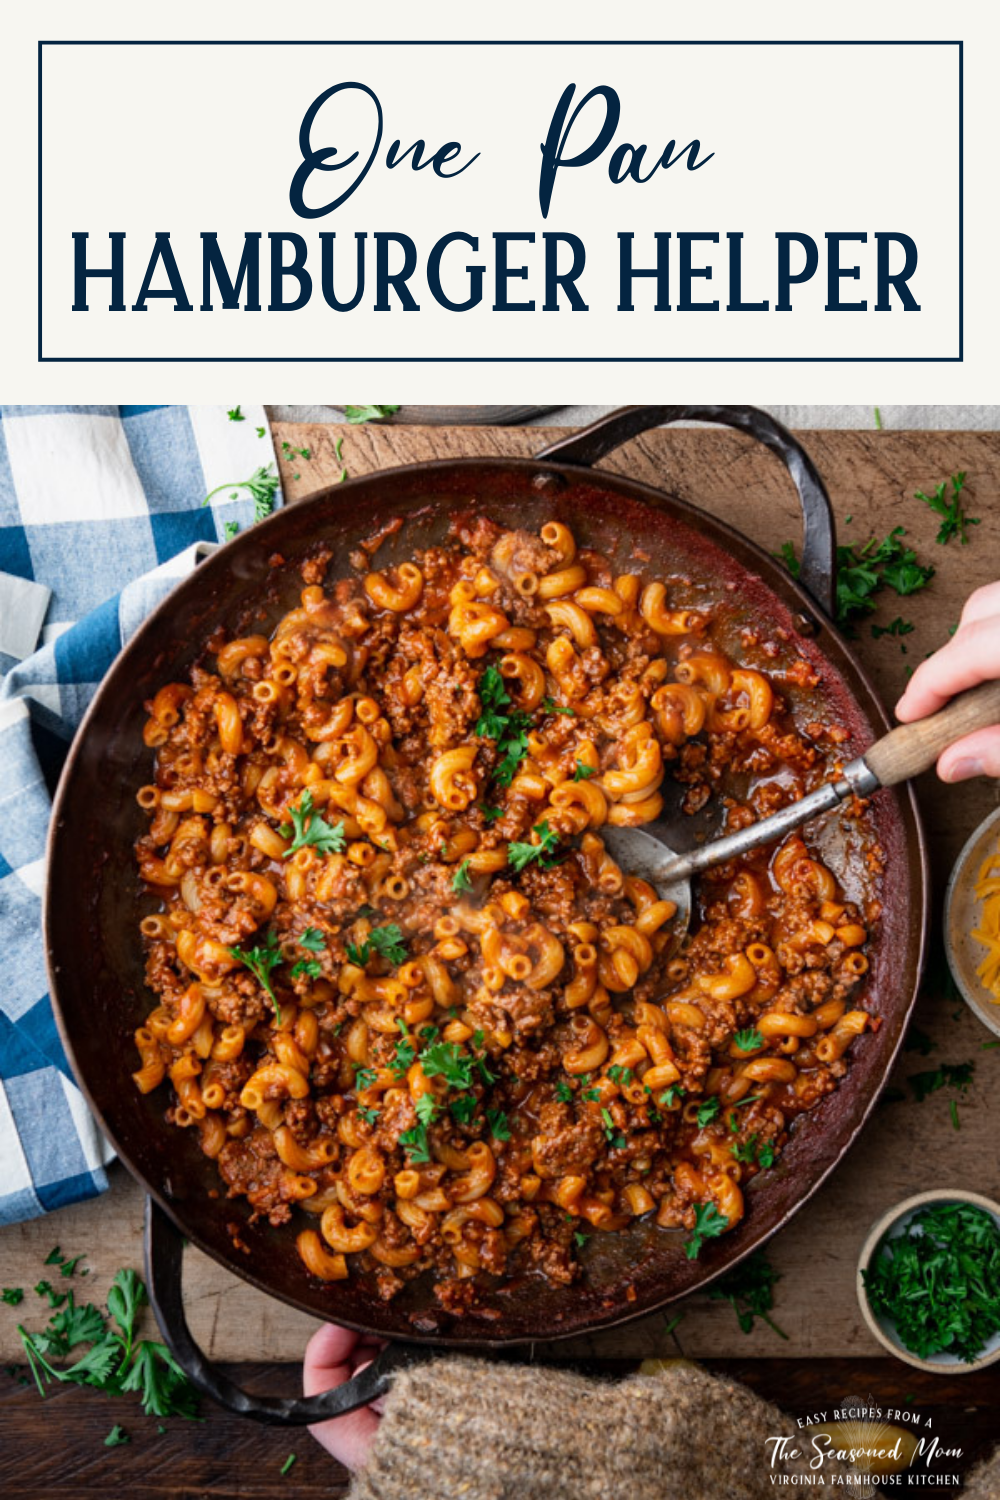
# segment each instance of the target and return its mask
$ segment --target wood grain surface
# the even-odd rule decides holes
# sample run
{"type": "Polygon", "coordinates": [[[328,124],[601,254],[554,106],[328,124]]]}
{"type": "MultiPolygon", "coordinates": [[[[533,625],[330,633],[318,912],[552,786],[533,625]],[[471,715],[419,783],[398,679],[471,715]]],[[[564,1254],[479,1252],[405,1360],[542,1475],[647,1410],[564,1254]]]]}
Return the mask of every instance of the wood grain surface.
{"type": "MultiPolygon", "coordinates": [[[[299,1500],[337,1500],[347,1492],[349,1476],[305,1431],[264,1427],[207,1406],[204,1425],[168,1419],[163,1432],[131,1402],[109,1398],[91,1390],[59,1387],[42,1403],[20,1373],[0,1372],[0,1494],[21,1500],[48,1500],[55,1494],[76,1500],[104,1500],[115,1489],[131,1500],[273,1500],[283,1495],[299,1500]],[[130,1435],[128,1443],[108,1449],[102,1440],[117,1423],[130,1435]],[[296,1460],[285,1476],[280,1473],[292,1453],[296,1460]]],[[[919,1412],[922,1436],[937,1435],[942,1446],[963,1449],[960,1461],[936,1461],[929,1472],[966,1474],[995,1444],[1000,1381],[996,1368],[959,1379],[929,1376],[890,1359],[813,1361],[733,1359],[706,1361],[708,1370],[743,1383],[796,1419],[812,1418],[854,1398],[870,1406],[919,1412]]],[[[288,1396],[298,1394],[298,1368],[256,1361],[229,1365],[226,1372],[248,1388],[288,1396]]],[[[904,1483],[885,1493],[920,1489],[926,1495],[925,1470],[918,1467],[903,1474],[904,1483]]],[[[586,1367],[594,1373],[631,1374],[634,1366],[610,1360],[586,1367]]],[[[943,1499],[955,1490],[935,1484],[932,1492],[943,1499]]],[[[431,1500],[434,1489],[412,1499],[431,1500]]],[[[716,1494],[698,1500],[725,1500],[716,1494]]]]}
{"type": "MultiPolygon", "coordinates": [[[[975,1081],[960,1105],[960,1131],[952,1129],[947,1090],[918,1104],[909,1099],[881,1104],[858,1145],[801,1215],[771,1242],[769,1253],[782,1278],[777,1290],[777,1319],[789,1337],[786,1344],[764,1324],[742,1336],[730,1308],[701,1294],[681,1303],[683,1348],[693,1357],[859,1357],[879,1352],[862,1324],[853,1292],[856,1257],[870,1224],[885,1207],[925,1187],[956,1185],[1000,1197],[997,1143],[1000,1049],[980,1050],[990,1035],[946,989],[939,966],[928,975],[918,1006],[916,1022],[936,1043],[930,1058],[906,1053],[891,1084],[901,1088],[906,1075],[943,1062],[975,1061],[975,1081]]],[[[806,445],[829,486],[843,538],[861,542],[903,524],[920,560],[938,569],[930,588],[910,600],[883,594],[875,620],[904,616],[916,627],[903,641],[860,628],[856,647],[886,701],[892,703],[905,685],[905,669],[946,640],[968,591],[1000,574],[1000,435],[979,433],[821,432],[806,434],[806,445]],[[968,547],[936,545],[937,519],[913,492],[930,490],[956,468],[968,471],[968,511],[983,518],[968,547]]],[[[658,485],[723,517],[772,550],[800,534],[794,492],[775,459],[739,435],[700,428],[649,432],[606,460],[606,467],[658,485]]],[[[431,429],[279,425],[275,441],[310,450],[310,459],[281,460],[286,494],[295,501],[338,479],[337,438],[349,476],[435,456],[533,454],[560,433],[538,429],[431,429]]],[[[49,1217],[0,1230],[0,1283],[31,1288],[42,1274],[41,1261],[57,1241],[68,1254],[86,1252],[94,1272],[85,1284],[89,1296],[101,1295],[118,1266],[140,1264],[141,1192],[118,1166],[107,1196],[49,1217]]],[[[313,1323],[248,1287],[195,1251],[186,1257],[187,1299],[193,1332],[212,1356],[233,1360],[298,1360],[313,1323]]],[[[962,840],[997,801],[997,787],[984,781],[948,789],[926,776],[920,787],[939,898],[962,840]]],[[[624,1358],[674,1352],[662,1316],[559,1347],[560,1355],[624,1358]]],[[[44,1323],[45,1309],[30,1290],[21,1309],[0,1306],[0,1354],[9,1361],[21,1353],[14,1328],[19,1316],[31,1327],[44,1323]]]]}

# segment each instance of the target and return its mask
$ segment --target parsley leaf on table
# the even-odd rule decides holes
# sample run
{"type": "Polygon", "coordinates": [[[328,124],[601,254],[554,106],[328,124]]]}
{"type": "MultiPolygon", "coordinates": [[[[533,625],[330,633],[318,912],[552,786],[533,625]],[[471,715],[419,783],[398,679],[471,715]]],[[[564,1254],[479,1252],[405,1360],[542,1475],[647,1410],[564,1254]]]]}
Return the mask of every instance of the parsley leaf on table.
{"type": "Polygon", "coordinates": [[[5,1286],[0,1294],[0,1301],[7,1305],[14,1306],[19,1305],[23,1300],[24,1296],[24,1292],[22,1288],[6,1288],[5,1286]]]}
{"type": "Polygon", "coordinates": [[[775,1324],[769,1314],[773,1304],[773,1286],[779,1277],[762,1252],[756,1252],[740,1265],[724,1275],[709,1291],[710,1300],[729,1300],[735,1312],[742,1333],[749,1334],[758,1316],[781,1337],[787,1340],[789,1336],[775,1324]]]}
{"type": "Polygon", "coordinates": [[[130,1436],[120,1425],[115,1424],[103,1441],[105,1446],[112,1447],[124,1444],[130,1442],[130,1436]]]}
{"type": "Polygon", "coordinates": [[[919,490],[915,493],[915,498],[922,500],[942,519],[936,540],[940,544],[946,544],[956,535],[962,545],[966,545],[970,539],[967,532],[967,527],[981,524],[981,519],[967,516],[961,497],[967,478],[967,471],[959,471],[947,481],[942,481],[931,496],[919,490]],[[947,484],[951,483],[951,496],[946,498],[947,484]]]}
{"type": "Polygon", "coordinates": [[[216,494],[229,489],[231,499],[239,499],[239,490],[246,490],[254,503],[254,520],[259,521],[265,518],[273,512],[275,499],[280,487],[280,480],[272,465],[268,464],[255,470],[248,480],[231,482],[217,486],[203,499],[202,506],[207,505],[216,494]]]}
{"type": "Polygon", "coordinates": [[[358,425],[373,421],[382,420],[386,417],[398,412],[401,406],[397,405],[345,405],[344,410],[346,421],[351,424],[358,425]]]}
{"type": "Polygon", "coordinates": [[[956,1088],[965,1093],[971,1083],[975,1064],[970,1061],[958,1064],[941,1064],[936,1068],[907,1076],[907,1082],[917,1102],[921,1102],[931,1094],[945,1087],[956,1088]]]}

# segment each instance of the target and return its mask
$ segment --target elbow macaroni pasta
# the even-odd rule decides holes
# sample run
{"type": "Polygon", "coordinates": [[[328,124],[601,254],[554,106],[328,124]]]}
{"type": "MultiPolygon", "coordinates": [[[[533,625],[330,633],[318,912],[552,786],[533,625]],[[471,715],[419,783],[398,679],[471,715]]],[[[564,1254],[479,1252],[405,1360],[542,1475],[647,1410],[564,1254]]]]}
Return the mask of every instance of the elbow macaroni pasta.
{"type": "MultiPolygon", "coordinates": [[[[580,1273],[578,1225],[611,1234],[648,1215],[666,1231],[693,1229],[697,1207],[711,1203],[731,1230],[748,1210],[747,1184],[773,1164],[796,1121],[836,1086],[871,1019],[861,999],[874,901],[861,908],[798,834],[702,878],[694,927],[677,952],[671,930],[675,906],[611,859],[600,836],[604,826],[638,826],[660,815],[665,781],[678,781],[687,813],[726,795],[732,827],[804,793],[821,772],[814,722],[807,741],[763,663],[733,662],[715,641],[717,606],[704,591],[631,571],[587,548],[557,519],[534,536],[478,518],[458,523],[452,543],[322,587],[325,562],[306,562],[300,600],[269,632],[212,641],[191,682],[164,684],[149,702],[144,737],[156,770],[136,798],[147,825],[135,855],[150,903],[139,925],[155,1007],[135,1033],[138,1090],[170,1089],[169,1122],[191,1128],[231,1194],[276,1226],[296,1220],[295,1244],[305,1270],[324,1284],[364,1275],[387,1298],[430,1269],[445,1310],[471,1308],[490,1278],[535,1272],[566,1283],[580,1273]]],[[[991,907],[982,937],[997,946],[991,907]]]]}

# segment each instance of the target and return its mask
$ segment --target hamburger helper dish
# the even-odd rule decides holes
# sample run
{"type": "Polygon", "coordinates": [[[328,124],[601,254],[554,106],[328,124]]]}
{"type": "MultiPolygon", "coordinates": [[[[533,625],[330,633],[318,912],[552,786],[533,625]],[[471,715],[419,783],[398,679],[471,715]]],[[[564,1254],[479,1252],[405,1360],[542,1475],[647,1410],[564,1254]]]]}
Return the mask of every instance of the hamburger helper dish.
{"type": "MultiPolygon", "coordinates": [[[[744,1186],[776,1164],[795,1122],[837,1087],[858,1037],[879,1020],[864,1008],[865,946],[878,921],[882,851],[869,839],[850,885],[796,834],[698,877],[691,932],[679,946],[671,939],[672,904],[609,857],[600,830],[655,821],[672,780],[688,815],[716,806],[725,832],[767,815],[839,772],[847,732],[825,714],[814,667],[754,630],[719,645],[729,601],[712,581],[652,574],[641,556],[623,572],[556,520],[530,535],[471,511],[454,521],[447,545],[407,550],[401,521],[384,528],[342,565],[322,550],[303,563],[300,604],[265,630],[266,602],[247,633],[208,638],[187,681],[164,684],[149,703],[145,736],[156,766],[137,798],[150,823],[136,844],[148,984],[158,1002],[136,1033],[141,1091],[163,1088],[168,1120],[198,1133],[226,1188],[275,1225],[290,1224],[307,1270],[327,1282],[362,1273],[388,1298],[426,1271],[445,1310],[485,1309],[488,1291],[533,1273],[567,1284],[583,1273],[585,1240],[649,1216],[692,1256],[745,1215],[744,1186]],[[385,544],[406,561],[375,567],[385,544]]],[[[843,814],[863,829],[863,802],[843,814]]]]}

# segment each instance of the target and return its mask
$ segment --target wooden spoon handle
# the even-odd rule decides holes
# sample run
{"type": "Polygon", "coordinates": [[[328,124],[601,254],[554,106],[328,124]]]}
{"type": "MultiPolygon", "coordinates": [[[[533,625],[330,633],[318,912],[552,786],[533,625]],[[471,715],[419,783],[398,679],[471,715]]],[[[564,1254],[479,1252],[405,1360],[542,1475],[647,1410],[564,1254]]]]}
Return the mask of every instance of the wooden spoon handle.
{"type": "Polygon", "coordinates": [[[942,709],[932,716],[898,727],[878,741],[862,757],[882,786],[892,786],[930,769],[945,748],[976,730],[1000,724],[1000,681],[990,681],[958,695],[942,709]]]}

